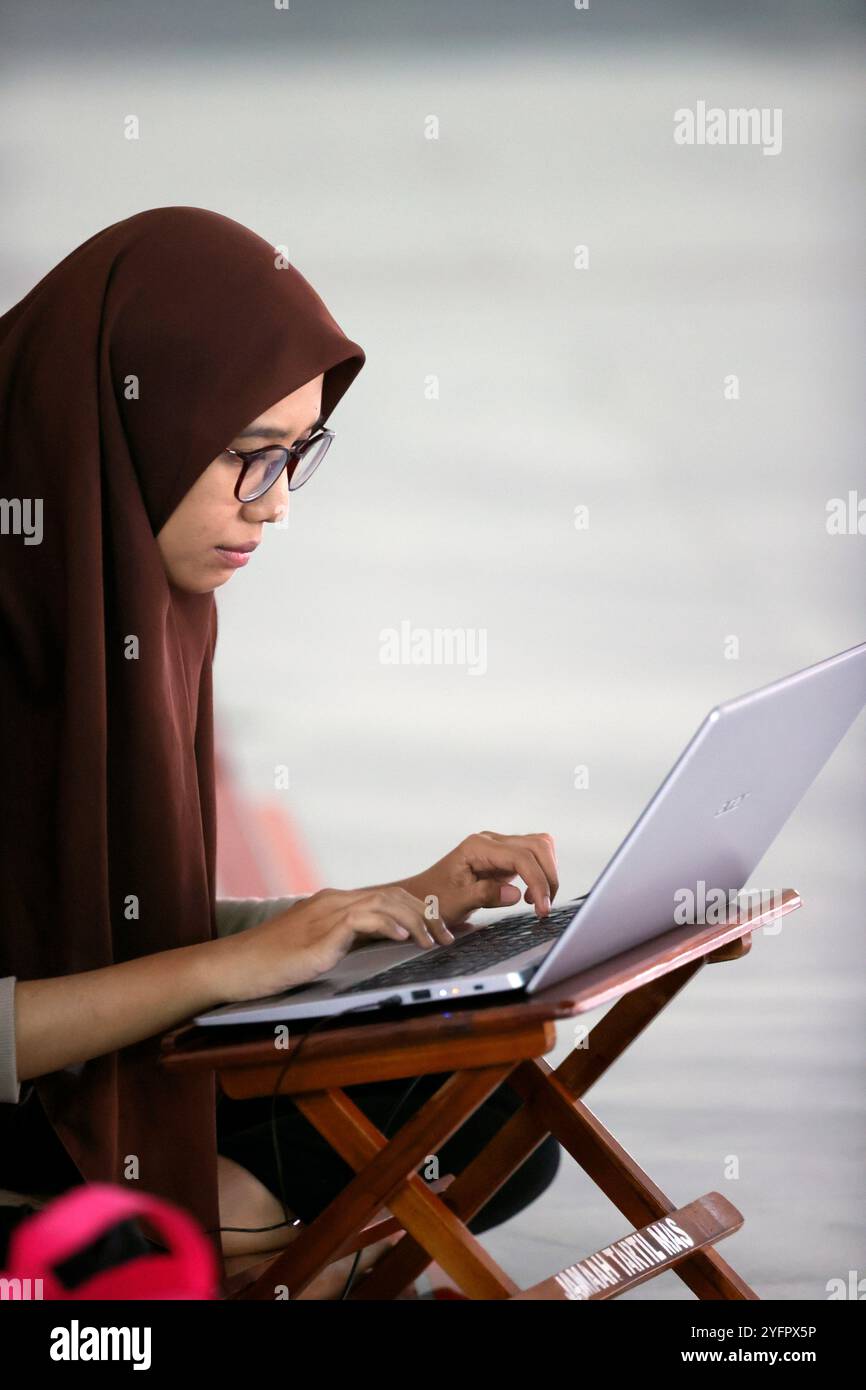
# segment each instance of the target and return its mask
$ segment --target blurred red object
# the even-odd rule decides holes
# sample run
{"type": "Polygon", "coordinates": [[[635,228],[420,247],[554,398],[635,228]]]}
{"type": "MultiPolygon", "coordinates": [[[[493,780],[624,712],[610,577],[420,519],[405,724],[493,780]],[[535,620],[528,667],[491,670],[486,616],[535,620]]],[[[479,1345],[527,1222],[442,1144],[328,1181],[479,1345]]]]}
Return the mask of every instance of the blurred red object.
{"type": "Polygon", "coordinates": [[[196,1221],[179,1207],[147,1193],[135,1193],[107,1184],[90,1183],[65,1193],[16,1227],[10,1238],[7,1269],[0,1272],[0,1280],[28,1281],[26,1296],[48,1300],[120,1300],[124,1299],[207,1300],[219,1297],[216,1253],[196,1221]],[[92,1274],[70,1289],[57,1277],[56,1268],[81,1253],[121,1222],[144,1217],[168,1250],[134,1256],[125,1262],[92,1274]]]}
{"type": "Polygon", "coordinates": [[[217,817],[219,828],[217,856],[217,897],[262,898],[298,895],[315,892],[321,885],[321,877],[313,862],[297,823],[284,803],[274,798],[252,802],[245,797],[238,786],[220,739],[215,760],[216,776],[217,817]]]}

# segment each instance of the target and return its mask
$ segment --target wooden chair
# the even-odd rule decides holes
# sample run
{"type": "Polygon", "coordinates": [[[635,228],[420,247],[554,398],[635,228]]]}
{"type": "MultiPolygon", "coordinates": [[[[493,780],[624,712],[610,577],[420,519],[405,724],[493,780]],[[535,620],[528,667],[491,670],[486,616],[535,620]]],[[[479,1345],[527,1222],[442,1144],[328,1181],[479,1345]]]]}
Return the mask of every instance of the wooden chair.
{"type": "Polygon", "coordinates": [[[226,1298],[273,1300],[281,1289],[294,1298],[331,1261],[400,1230],[405,1233],[349,1293],[353,1300],[396,1299],[435,1260],[470,1298],[595,1300],[614,1297],[671,1268],[700,1299],[752,1300],[759,1297],[713,1247],[741,1226],[744,1217],[723,1195],[712,1191],[677,1208],[589,1109],[582,1098],[704,965],[735,960],[749,952],[752,931],[800,907],[799,894],[787,889],[770,907],[750,906],[718,925],[680,927],[532,996],[504,1002],[442,1001],[424,1011],[361,1023],[354,1019],[317,1026],[293,1061],[304,1034],[299,1031],[288,1052],[276,1050],[272,1025],[255,1029],[182,1027],[163,1038],[161,1064],[169,1068],[213,1068],[224,1091],[233,1098],[271,1095],[278,1086],[356,1173],[354,1178],[291,1244],[226,1285],[226,1298]],[[633,1227],[614,1241],[528,1289],[519,1289],[465,1225],[551,1132],[633,1227]],[[466,1168],[452,1180],[430,1185],[417,1171],[507,1077],[523,1105],[466,1168]],[[440,1089],[388,1140],[343,1090],[364,1082],[450,1072],[440,1089]],[[613,1006],[554,1071],[543,1058],[556,1044],[555,1022],[609,1004],[613,1006]]]}

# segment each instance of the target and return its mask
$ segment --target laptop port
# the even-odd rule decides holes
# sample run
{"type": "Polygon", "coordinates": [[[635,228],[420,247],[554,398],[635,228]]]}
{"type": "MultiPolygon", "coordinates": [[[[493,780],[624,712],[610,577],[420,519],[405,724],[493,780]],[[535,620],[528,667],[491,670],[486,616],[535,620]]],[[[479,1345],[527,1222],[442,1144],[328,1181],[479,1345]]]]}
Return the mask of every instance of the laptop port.
{"type": "Polygon", "coordinates": [[[431,998],[431,991],[428,989],[422,989],[418,990],[413,990],[411,993],[412,1000],[425,1000],[431,998]]]}

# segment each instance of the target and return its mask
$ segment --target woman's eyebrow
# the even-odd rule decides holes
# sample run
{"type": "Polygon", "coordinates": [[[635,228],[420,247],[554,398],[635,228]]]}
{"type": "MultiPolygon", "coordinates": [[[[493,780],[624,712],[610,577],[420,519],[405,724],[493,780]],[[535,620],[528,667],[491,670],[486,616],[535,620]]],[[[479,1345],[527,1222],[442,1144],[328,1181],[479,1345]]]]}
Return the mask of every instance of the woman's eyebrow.
{"type": "MultiPolygon", "coordinates": [[[[285,437],[288,431],[276,426],[259,425],[255,422],[239,433],[234,438],[241,439],[255,437],[276,439],[285,437]]],[[[323,415],[321,414],[305,429],[300,432],[300,434],[310,433],[317,428],[322,421],[323,415]]]]}

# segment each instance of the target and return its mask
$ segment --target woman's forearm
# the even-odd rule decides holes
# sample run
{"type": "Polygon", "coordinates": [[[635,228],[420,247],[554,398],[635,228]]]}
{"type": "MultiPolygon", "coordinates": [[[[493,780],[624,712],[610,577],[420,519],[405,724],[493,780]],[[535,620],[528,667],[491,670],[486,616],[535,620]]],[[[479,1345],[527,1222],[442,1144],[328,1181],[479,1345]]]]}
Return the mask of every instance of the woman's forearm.
{"type": "Polygon", "coordinates": [[[15,989],[15,1033],[18,1080],[24,1081],[116,1050],[164,1031],[201,1011],[224,1001],[219,981],[229,942],[216,940],[174,949],[108,967],[69,976],[16,982],[15,989]]]}

